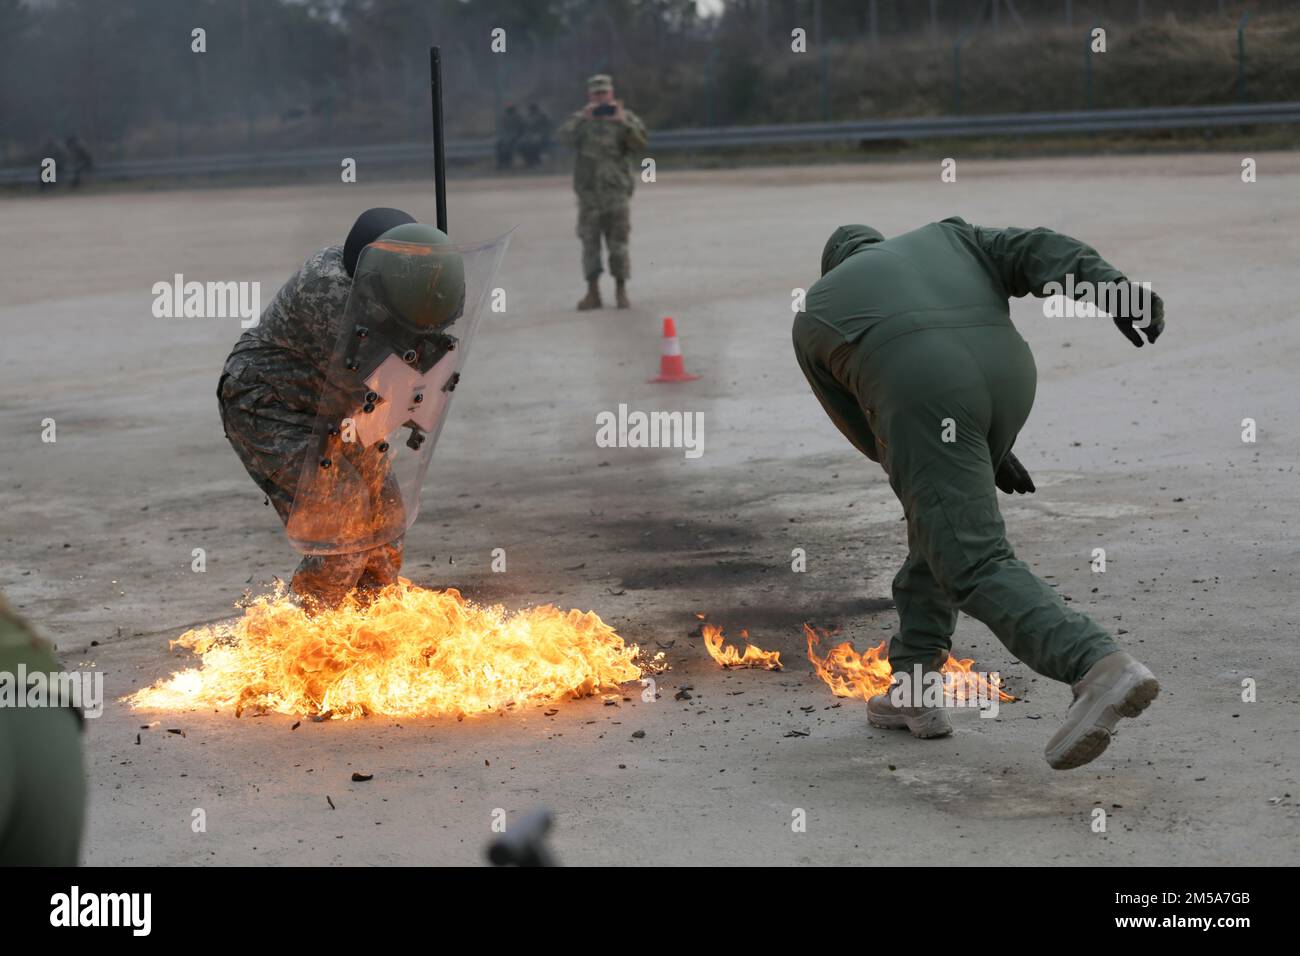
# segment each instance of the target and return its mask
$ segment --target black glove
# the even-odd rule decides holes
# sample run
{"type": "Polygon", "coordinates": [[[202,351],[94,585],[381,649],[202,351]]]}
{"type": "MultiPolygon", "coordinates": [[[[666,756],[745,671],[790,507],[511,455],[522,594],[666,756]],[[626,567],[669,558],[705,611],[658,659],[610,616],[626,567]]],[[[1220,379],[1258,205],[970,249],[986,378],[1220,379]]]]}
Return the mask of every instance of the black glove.
{"type": "Polygon", "coordinates": [[[1136,347],[1142,347],[1143,343],[1139,331],[1145,334],[1148,341],[1154,343],[1164,328],[1164,312],[1162,299],[1153,291],[1144,290],[1140,285],[1135,283],[1130,286],[1129,307],[1129,314],[1123,316],[1117,315],[1112,319],[1119,330],[1136,347]]]}
{"type": "Polygon", "coordinates": [[[1023,494],[1036,492],[1036,488],[1029,474],[1014,455],[1009,452],[999,466],[995,474],[995,484],[1003,492],[1009,494],[1018,493],[1023,494]]]}

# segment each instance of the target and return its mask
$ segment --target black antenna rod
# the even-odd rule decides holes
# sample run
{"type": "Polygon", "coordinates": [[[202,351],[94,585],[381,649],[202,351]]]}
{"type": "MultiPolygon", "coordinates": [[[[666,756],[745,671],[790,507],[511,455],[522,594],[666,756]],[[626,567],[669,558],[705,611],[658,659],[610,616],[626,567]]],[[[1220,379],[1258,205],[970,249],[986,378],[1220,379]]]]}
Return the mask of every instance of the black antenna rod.
{"type": "Polygon", "coordinates": [[[430,64],[435,187],[436,199],[436,224],[438,229],[448,234],[445,173],[445,149],[440,46],[430,46],[430,64]]]}

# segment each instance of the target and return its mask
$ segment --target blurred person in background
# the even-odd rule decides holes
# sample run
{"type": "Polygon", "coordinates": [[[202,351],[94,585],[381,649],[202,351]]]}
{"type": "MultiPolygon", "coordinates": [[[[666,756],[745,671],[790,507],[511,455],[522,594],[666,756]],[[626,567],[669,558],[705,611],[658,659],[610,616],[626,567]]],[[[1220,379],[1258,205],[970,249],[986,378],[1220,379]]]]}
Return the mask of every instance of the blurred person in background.
{"type": "Polygon", "coordinates": [[[86,781],[83,766],[81,738],[83,715],[66,701],[46,701],[47,706],[18,706],[16,695],[26,695],[32,674],[54,675],[63,671],[51,645],[37,636],[27,623],[15,613],[0,594],[0,704],[0,866],[77,866],[85,819],[86,781]]]}
{"type": "Polygon", "coordinates": [[[530,103],[524,123],[525,131],[519,142],[518,150],[528,168],[534,168],[540,165],[544,154],[550,147],[551,125],[550,117],[535,103],[530,103]]]}
{"type": "Polygon", "coordinates": [[[497,162],[497,169],[508,169],[512,167],[514,153],[518,147],[525,130],[524,120],[519,114],[516,106],[510,105],[505,108],[496,146],[497,162]]]}

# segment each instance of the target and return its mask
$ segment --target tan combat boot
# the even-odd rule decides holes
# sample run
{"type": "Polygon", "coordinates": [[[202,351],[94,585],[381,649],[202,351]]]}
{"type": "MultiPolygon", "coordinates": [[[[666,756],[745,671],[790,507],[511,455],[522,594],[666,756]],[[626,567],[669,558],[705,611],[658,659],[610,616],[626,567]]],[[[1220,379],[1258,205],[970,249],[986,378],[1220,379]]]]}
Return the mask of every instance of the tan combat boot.
{"type": "Polygon", "coordinates": [[[619,279],[616,286],[616,304],[618,308],[625,309],[630,307],[630,302],[626,293],[625,280],[619,279]]]}
{"type": "Polygon", "coordinates": [[[588,281],[588,290],[586,295],[577,305],[578,311],[584,311],[603,307],[599,291],[598,280],[593,279],[588,281]]]}
{"type": "Polygon", "coordinates": [[[1072,769],[1089,763],[1106,749],[1119,718],[1136,718],[1157,696],[1160,686],[1151,671],[1127,653],[1119,650],[1099,660],[1073,688],[1074,698],[1063,725],[1048,743],[1045,753],[1049,765],[1058,770],[1072,769]]]}
{"type": "Polygon", "coordinates": [[[884,729],[908,729],[914,737],[931,738],[947,736],[952,733],[952,726],[946,708],[942,706],[904,706],[894,700],[897,683],[887,691],[869,698],[867,706],[868,722],[873,726],[884,729]]]}

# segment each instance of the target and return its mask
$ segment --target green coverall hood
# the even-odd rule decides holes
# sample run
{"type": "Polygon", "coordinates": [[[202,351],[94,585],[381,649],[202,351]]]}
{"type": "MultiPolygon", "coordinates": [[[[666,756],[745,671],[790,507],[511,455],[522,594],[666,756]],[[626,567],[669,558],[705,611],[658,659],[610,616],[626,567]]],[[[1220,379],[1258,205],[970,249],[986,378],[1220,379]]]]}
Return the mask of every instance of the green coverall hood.
{"type": "Polygon", "coordinates": [[[859,224],[852,224],[839,226],[831,235],[824,247],[821,260],[821,274],[824,275],[867,244],[883,241],[885,237],[877,230],[871,227],[859,224]]]}

